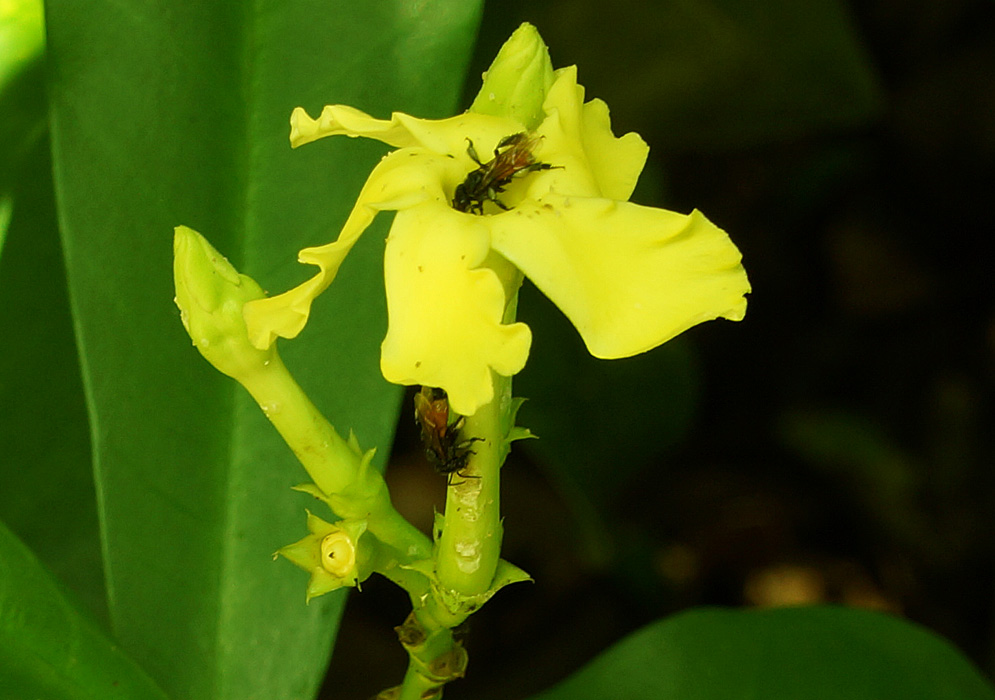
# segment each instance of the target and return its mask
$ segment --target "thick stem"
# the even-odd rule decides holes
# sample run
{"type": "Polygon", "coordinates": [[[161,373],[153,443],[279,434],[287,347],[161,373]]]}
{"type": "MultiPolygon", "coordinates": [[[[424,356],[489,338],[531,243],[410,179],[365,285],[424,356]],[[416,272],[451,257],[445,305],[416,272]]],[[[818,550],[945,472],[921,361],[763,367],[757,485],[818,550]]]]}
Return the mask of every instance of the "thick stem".
{"type": "Polygon", "coordinates": [[[464,676],[467,664],[467,655],[461,644],[455,640],[450,629],[440,625],[423,611],[416,610],[397,630],[400,641],[409,654],[409,665],[403,682],[399,689],[398,699],[422,700],[439,697],[445,684],[464,676]]]}
{"type": "Polygon", "coordinates": [[[473,453],[461,474],[454,476],[453,485],[448,489],[445,512],[445,523],[437,550],[436,572],[440,586],[458,594],[469,596],[482,594],[490,588],[500,556],[502,529],[500,514],[500,470],[506,451],[506,414],[510,405],[510,379],[494,375],[495,399],[466,418],[462,435],[464,439],[480,438],[472,443],[473,453]]]}
{"type": "Polygon", "coordinates": [[[424,700],[425,695],[430,691],[437,686],[418,672],[417,666],[413,660],[409,660],[409,664],[396,700],[424,700]]]}
{"type": "Polygon", "coordinates": [[[435,571],[439,590],[427,599],[423,607],[417,607],[411,619],[431,642],[418,650],[407,645],[410,657],[408,670],[400,690],[399,698],[423,698],[436,687],[441,695],[441,685],[462,676],[466,663],[466,652],[452,639],[451,629],[464,621],[473,609],[459,603],[462,598],[482,595],[491,590],[500,558],[502,531],[500,512],[500,469],[507,452],[507,438],[511,414],[511,379],[494,375],[495,399],[465,420],[462,439],[479,438],[472,443],[473,452],[464,470],[454,476],[454,483],[448,488],[444,525],[436,549],[435,571]]]}

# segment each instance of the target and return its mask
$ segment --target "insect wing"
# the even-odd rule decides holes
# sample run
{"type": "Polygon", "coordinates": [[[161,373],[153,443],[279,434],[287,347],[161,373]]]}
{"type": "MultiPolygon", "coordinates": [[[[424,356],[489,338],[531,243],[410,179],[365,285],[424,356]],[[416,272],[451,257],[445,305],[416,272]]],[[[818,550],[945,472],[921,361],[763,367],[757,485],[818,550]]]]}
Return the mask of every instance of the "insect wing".
{"type": "Polygon", "coordinates": [[[519,172],[530,168],[537,163],[533,151],[540,141],[537,137],[530,137],[524,133],[519,133],[503,139],[491,164],[491,176],[496,183],[506,184],[519,172]]]}

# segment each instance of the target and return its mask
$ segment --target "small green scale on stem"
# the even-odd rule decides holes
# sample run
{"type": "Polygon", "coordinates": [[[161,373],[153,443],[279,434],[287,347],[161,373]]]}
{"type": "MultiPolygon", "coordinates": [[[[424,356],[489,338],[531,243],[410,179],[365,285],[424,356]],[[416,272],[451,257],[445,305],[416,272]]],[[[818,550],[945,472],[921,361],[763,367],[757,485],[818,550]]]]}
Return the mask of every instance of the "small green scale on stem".
{"type": "Polygon", "coordinates": [[[344,441],[317,409],[289,373],[279,357],[275,356],[263,371],[258,371],[245,378],[236,377],[250,393],[313,479],[324,499],[340,518],[367,518],[369,532],[397,551],[402,560],[423,559],[430,556],[431,548],[428,539],[395,511],[381,475],[370,464],[371,455],[364,455],[352,441],[344,441]]]}

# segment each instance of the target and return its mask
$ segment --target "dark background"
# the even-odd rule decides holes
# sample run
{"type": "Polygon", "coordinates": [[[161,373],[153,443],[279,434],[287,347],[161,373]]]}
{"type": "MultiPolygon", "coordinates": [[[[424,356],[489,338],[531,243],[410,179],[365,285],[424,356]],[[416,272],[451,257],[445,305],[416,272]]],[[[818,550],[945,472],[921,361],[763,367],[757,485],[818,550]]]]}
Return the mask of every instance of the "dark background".
{"type": "MultiPolygon", "coordinates": [[[[596,3],[573,0],[488,2],[465,105],[499,46],[522,20],[534,22],[550,47],[554,66],[576,65],[588,95],[608,102],[616,134],[637,130],[653,148],[634,201],[686,212],[696,207],[727,231],[742,251],[754,289],[744,323],[711,322],[642,357],[610,363],[589,359],[572,328],[534,288],[523,289],[520,316],[534,328],[534,353],[514,388],[529,399],[518,421],[543,438],[517,445],[504,470],[505,557],[533,574],[536,583],[508,587],[471,619],[469,676],[445,691],[450,698],[521,698],[550,685],[629,632],[658,617],[697,605],[766,605],[829,602],[886,610],[926,625],[950,639],[990,675],[993,671],[992,362],[995,340],[991,240],[995,234],[995,4],[988,0],[750,1],[596,3]]],[[[350,601],[325,690],[327,698],[358,698],[377,693],[384,677],[401,679],[406,659],[391,631],[410,609],[403,592],[374,577],[350,601]]],[[[388,474],[397,507],[427,530],[433,502],[442,508],[445,482],[426,465],[406,407],[388,474]]]]}

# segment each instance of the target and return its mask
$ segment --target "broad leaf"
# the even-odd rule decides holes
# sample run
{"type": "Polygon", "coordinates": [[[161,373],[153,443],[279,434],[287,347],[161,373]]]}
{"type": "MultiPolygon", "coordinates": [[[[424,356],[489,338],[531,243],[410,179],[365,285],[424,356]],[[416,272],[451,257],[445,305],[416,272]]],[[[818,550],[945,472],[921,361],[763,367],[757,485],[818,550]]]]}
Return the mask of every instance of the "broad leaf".
{"type": "Polygon", "coordinates": [[[646,627],[615,645],[573,676],[532,700],[643,700],[650,697],[678,700],[839,700],[993,700],[995,692],[975,668],[946,641],[920,627],[891,616],[859,610],[823,607],[741,611],[710,609],[694,610],[646,627]]]}
{"type": "Polygon", "coordinates": [[[12,195],[14,203],[9,233],[0,262],[0,328],[4,329],[0,349],[0,517],[34,552],[100,618],[107,617],[87,418],[69,308],[53,199],[48,139],[38,142],[25,160],[12,195]]]}
{"type": "MultiPolygon", "coordinates": [[[[287,119],[296,104],[313,111],[337,101],[386,117],[393,108],[433,117],[453,111],[480,8],[473,2],[438,0],[417,4],[393,0],[335,5],[320,2],[186,3],[158,0],[72,2],[52,0],[47,7],[56,192],[91,419],[112,623],[122,642],[174,696],[189,699],[312,697],[326,663],[343,598],[335,596],[303,606],[305,579],[285,563],[271,563],[270,554],[304,532],[306,498],[288,489],[306,478],[288,450],[242,390],[212,370],[189,345],[172,302],[171,247],[173,226],[186,223],[202,233],[239,268],[276,292],[312,274],[294,261],[298,248],[331,240],[380,150],[341,138],[291,152],[287,119]]],[[[380,256],[383,244],[370,234],[349,258],[333,288],[316,306],[314,319],[300,339],[283,347],[285,359],[315,403],[343,433],[353,428],[364,447],[379,446],[381,462],[390,443],[400,393],[380,378],[377,356],[385,325],[380,256]]]]}
{"type": "Polygon", "coordinates": [[[77,608],[71,598],[25,546],[0,522],[0,629],[0,699],[44,698],[50,700],[167,700],[162,690],[109,639],[89,616],[77,608]]]}

